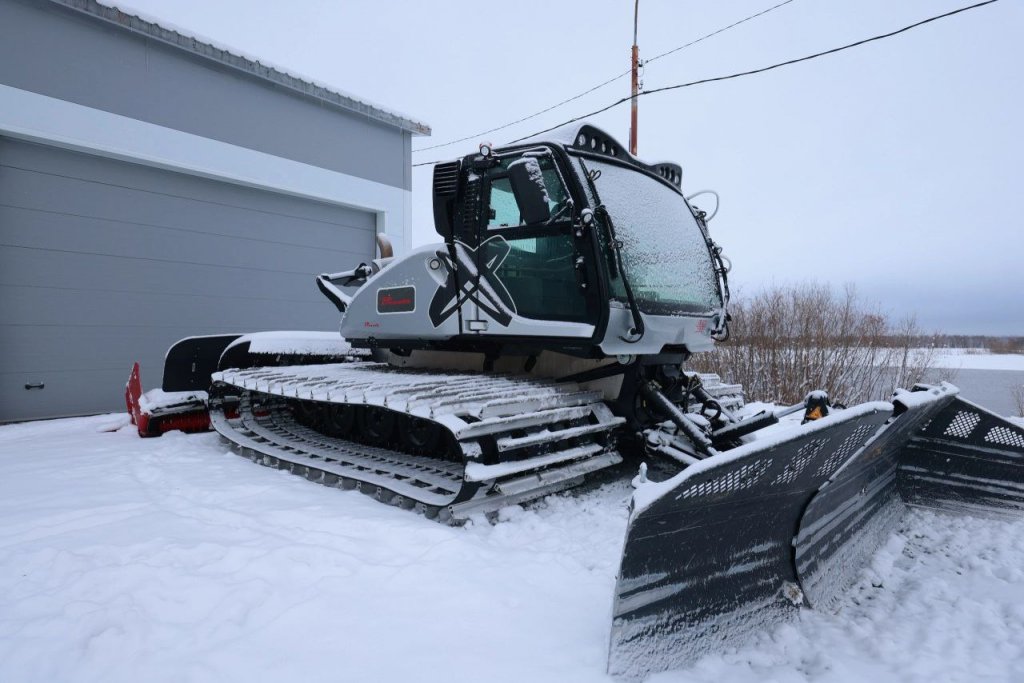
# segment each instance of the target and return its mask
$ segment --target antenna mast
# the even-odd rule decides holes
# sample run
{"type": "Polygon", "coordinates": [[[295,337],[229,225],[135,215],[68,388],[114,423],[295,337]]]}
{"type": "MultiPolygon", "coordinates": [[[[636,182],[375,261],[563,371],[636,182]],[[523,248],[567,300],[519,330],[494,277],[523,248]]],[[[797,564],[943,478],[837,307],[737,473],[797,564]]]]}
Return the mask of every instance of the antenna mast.
{"type": "Polygon", "coordinates": [[[634,13],[634,29],[632,50],[631,103],[631,120],[629,140],[630,153],[635,156],[637,153],[637,118],[638,72],[639,62],[638,55],[637,34],[638,12],[639,0],[635,0],[634,13]]]}

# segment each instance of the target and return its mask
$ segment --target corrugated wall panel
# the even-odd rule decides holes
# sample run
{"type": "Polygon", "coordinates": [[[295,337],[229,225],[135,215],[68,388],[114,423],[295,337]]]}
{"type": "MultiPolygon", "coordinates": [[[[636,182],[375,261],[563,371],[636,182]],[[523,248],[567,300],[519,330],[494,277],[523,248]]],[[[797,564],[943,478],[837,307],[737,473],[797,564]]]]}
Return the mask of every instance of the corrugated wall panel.
{"type": "Polygon", "coordinates": [[[375,218],[373,214],[137,165],[0,137],[0,421],[117,410],[131,361],[142,360],[146,385],[158,386],[164,351],[176,340],[187,335],[273,329],[335,329],[339,315],[314,287],[314,274],[341,269],[369,258],[373,251],[375,218]],[[24,384],[45,383],[43,390],[25,390],[24,384]]]}

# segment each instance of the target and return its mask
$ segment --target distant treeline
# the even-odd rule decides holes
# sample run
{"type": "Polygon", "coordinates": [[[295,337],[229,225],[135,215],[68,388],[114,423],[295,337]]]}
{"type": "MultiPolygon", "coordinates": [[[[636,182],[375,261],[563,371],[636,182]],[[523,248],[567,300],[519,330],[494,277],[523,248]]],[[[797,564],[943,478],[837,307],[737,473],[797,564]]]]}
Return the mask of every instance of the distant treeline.
{"type": "MultiPolygon", "coordinates": [[[[867,319],[876,318],[885,326],[887,331],[872,338],[871,343],[886,347],[902,347],[908,345],[924,349],[962,349],[968,352],[986,352],[1002,354],[1024,354],[1024,337],[976,335],[922,334],[907,335],[891,331],[889,320],[883,316],[868,314],[867,319]]],[[[854,343],[859,337],[855,334],[839,334],[836,338],[845,343],[854,343]]]]}
{"type": "Polygon", "coordinates": [[[953,335],[942,334],[923,336],[918,341],[923,345],[930,345],[936,348],[950,348],[985,349],[993,353],[1019,353],[1024,354],[1024,337],[1018,336],[953,335]]]}

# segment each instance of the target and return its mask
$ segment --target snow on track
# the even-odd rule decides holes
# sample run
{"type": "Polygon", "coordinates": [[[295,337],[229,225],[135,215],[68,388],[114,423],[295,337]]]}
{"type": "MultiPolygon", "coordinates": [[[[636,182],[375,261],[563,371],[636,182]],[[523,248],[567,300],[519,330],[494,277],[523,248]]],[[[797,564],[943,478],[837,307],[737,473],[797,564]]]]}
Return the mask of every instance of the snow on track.
{"type": "MultiPolygon", "coordinates": [[[[603,681],[610,607],[630,491],[624,482],[503,512],[501,523],[449,528],[351,492],[329,489],[229,454],[214,434],[139,439],[119,415],[0,426],[0,681],[527,681],[603,681]]],[[[804,611],[799,619],[765,634],[747,648],[706,658],[689,669],[654,676],[654,681],[872,681],[1024,680],[1024,524],[913,513],[879,553],[862,581],[835,613],[804,611]]]]}

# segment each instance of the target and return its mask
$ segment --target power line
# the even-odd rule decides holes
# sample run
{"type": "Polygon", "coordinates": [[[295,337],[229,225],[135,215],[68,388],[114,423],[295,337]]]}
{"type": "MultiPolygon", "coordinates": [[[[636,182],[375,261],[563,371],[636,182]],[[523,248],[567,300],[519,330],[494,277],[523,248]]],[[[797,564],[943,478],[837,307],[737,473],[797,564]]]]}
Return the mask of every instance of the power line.
{"type": "MultiPolygon", "coordinates": [[[[878,35],[824,51],[755,69],[723,76],[714,77],[653,89],[638,93],[637,97],[714,82],[728,80],[761,73],[836,53],[872,42],[895,36],[926,24],[964,12],[997,2],[999,0],[987,0],[982,2],[928,18],[894,31],[878,35]]],[[[572,118],[550,127],[510,141],[506,144],[512,144],[553,130],[560,127],[609,110],[634,98],[627,96],[599,109],[572,118]]],[[[436,161],[413,164],[413,167],[437,163],[436,161]]]]}
{"type": "MultiPolygon", "coordinates": [[[[757,74],[836,53],[872,42],[895,36],[926,24],[964,12],[995,3],[1000,0],[985,0],[985,1],[937,15],[888,33],[878,35],[838,47],[809,55],[777,63],[764,67],[723,76],[714,77],[643,91],[637,97],[709,83],[733,79],[757,74]]],[[[631,95],[620,99],[604,107],[570,119],[556,125],[511,141],[507,144],[518,142],[550,131],[560,127],[609,110],[632,99],[631,95]]]]}
{"type": "Polygon", "coordinates": [[[411,151],[415,153],[435,149],[470,140],[478,139],[485,135],[505,129],[517,124],[534,118],[576,100],[609,84],[632,72],[626,71],[589,89],[537,112],[494,128],[461,138],[411,151]]]}
{"type": "MultiPolygon", "coordinates": [[[[600,83],[578,94],[568,98],[539,111],[516,120],[485,131],[457,139],[417,149],[411,152],[416,153],[435,149],[470,140],[478,139],[485,135],[509,128],[514,125],[530,120],[578,99],[608,85],[625,76],[630,75],[631,69],[626,71],[600,83]]],[[[744,23],[761,16],[790,3],[795,0],[787,0],[721,28],[685,44],[651,58],[642,62],[645,64],[687,48],[744,23]]]]}
{"type": "Polygon", "coordinates": [[[714,36],[724,32],[739,25],[766,14],[794,1],[792,0],[786,0],[762,11],[747,17],[690,42],[657,55],[648,59],[642,60],[645,65],[656,60],[692,46],[714,36]]]}
{"type": "MultiPolygon", "coordinates": [[[[714,82],[728,80],[753,75],[832,54],[872,42],[895,36],[926,24],[987,5],[993,4],[999,0],[987,0],[983,2],[961,8],[923,20],[888,33],[878,35],[824,51],[774,64],[760,68],[728,75],[708,78],[649,90],[639,93],[637,97],[714,82]]],[[[609,110],[634,98],[626,96],[604,107],[570,119],[550,127],[511,141],[506,144],[512,144],[550,131],[560,127],[609,110]]],[[[434,164],[440,161],[439,160],[414,164],[414,167],[434,164]]]]}

